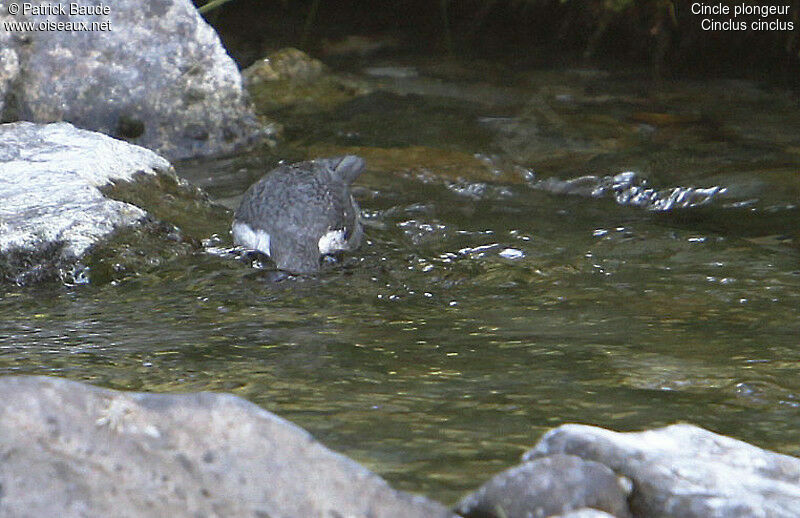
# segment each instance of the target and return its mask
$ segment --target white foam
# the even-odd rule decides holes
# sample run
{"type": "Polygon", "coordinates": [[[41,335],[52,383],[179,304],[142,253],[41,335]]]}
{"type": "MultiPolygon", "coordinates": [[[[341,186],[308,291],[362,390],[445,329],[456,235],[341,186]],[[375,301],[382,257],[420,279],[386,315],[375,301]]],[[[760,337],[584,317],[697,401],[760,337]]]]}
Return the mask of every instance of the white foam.
{"type": "Polygon", "coordinates": [[[241,222],[234,222],[232,230],[235,244],[261,252],[269,256],[270,254],[270,236],[266,231],[259,229],[254,231],[248,224],[241,222]]]}
{"type": "Polygon", "coordinates": [[[521,250],[513,248],[506,248],[500,251],[498,255],[506,259],[515,260],[523,258],[526,254],[521,250]]]}

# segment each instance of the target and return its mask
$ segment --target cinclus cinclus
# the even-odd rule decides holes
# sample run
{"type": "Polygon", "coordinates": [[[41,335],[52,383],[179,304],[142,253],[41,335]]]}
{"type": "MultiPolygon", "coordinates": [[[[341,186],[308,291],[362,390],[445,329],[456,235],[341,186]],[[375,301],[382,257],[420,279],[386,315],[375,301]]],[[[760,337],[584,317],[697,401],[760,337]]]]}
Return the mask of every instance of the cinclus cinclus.
{"type": "Polygon", "coordinates": [[[363,233],[359,217],[359,208],[350,192],[350,184],[364,171],[365,163],[361,157],[350,155],[342,157],[321,159],[281,166],[271,171],[248,189],[234,215],[232,231],[235,244],[264,253],[274,261],[279,269],[294,273],[314,273],[319,271],[321,256],[341,251],[353,250],[359,246],[363,233]]]}

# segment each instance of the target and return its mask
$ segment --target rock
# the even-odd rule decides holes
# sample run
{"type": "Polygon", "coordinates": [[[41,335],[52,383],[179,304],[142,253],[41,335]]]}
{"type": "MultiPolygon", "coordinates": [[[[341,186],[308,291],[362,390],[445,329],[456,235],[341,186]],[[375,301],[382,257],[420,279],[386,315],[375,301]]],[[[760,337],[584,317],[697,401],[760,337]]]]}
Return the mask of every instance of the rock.
{"type": "Polygon", "coordinates": [[[541,457],[562,453],[601,463],[632,481],[634,487],[629,506],[634,516],[697,518],[768,517],[800,517],[800,459],[764,450],[752,445],[687,424],[680,424],[638,433],[620,433],[586,425],[564,425],[547,433],[535,448],[522,457],[529,461],[541,457]]]}
{"type": "MultiPolygon", "coordinates": [[[[44,125],[22,122],[0,125],[0,197],[3,201],[0,211],[0,264],[3,256],[21,258],[26,253],[34,255],[57,255],[53,266],[67,264],[85,252],[92,244],[118,227],[134,224],[147,214],[136,206],[105,198],[98,188],[114,180],[131,180],[136,173],[155,174],[157,170],[166,171],[171,167],[168,162],[151,151],[96,133],[77,129],[67,123],[44,125]]],[[[12,265],[0,266],[0,273],[13,277],[38,270],[41,264],[18,264],[20,271],[14,272],[12,265]]]]}
{"type": "Polygon", "coordinates": [[[331,72],[322,62],[297,49],[285,48],[274,52],[250,66],[243,73],[248,90],[252,96],[258,113],[263,114],[283,108],[290,107],[301,112],[317,112],[331,109],[355,97],[368,93],[369,89],[364,83],[352,77],[331,72]]]}
{"type": "Polygon", "coordinates": [[[0,125],[0,225],[0,279],[21,284],[56,279],[72,282],[88,273],[92,280],[111,280],[135,269],[137,264],[157,265],[154,254],[161,254],[165,257],[186,253],[194,249],[181,235],[197,240],[215,233],[208,222],[217,222],[220,233],[227,233],[228,212],[210,204],[201,192],[177,178],[168,162],[151,151],[97,133],[78,129],[66,122],[43,125],[25,122],[0,125]],[[107,247],[99,249],[95,246],[128,229],[129,233],[116,244],[127,257],[121,257],[118,250],[107,247]],[[154,241],[153,253],[144,253],[141,239],[154,241]],[[90,272],[74,268],[79,258],[84,261],[90,272]],[[135,253],[124,252],[133,248],[135,253]]]}
{"type": "Polygon", "coordinates": [[[69,24],[87,24],[77,30],[18,30],[10,33],[0,59],[0,121],[27,120],[37,122],[69,121],[79,127],[102,132],[154,150],[170,159],[228,153],[264,137],[269,132],[256,120],[237,68],[222,46],[216,33],[199,15],[190,0],[117,0],[112,5],[96,0],[89,0],[79,4],[56,4],[44,1],[29,2],[31,8],[13,17],[6,7],[0,7],[0,23],[69,24]],[[104,5],[109,8],[108,14],[86,15],[70,14],[73,5],[85,8],[104,5]],[[13,72],[15,60],[21,79],[3,87],[3,78],[13,72]],[[52,6],[62,6],[68,14],[49,13],[31,14],[52,6]]]}
{"type": "Polygon", "coordinates": [[[26,376],[0,378],[0,485],[3,516],[257,516],[276,518],[315,517],[448,517],[453,515],[437,503],[392,489],[384,480],[351,460],[324,447],[302,429],[238,397],[225,394],[199,393],[178,395],[118,392],[57,378],[26,376]]]}
{"type": "Polygon", "coordinates": [[[526,462],[497,475],[459,503],[456,511],[466,518],[514,518],[543,517],[562,514],[584,508],[592,508],[605,511],[616,517],[630,517],[627,502],[627,488],[610,469],[601,464],[569,455],[556,454],[526,462]]]}
{"type": "Polygon", "coordinates": [[[248,84],[269,81],[279,81],[310,82],[320,79],[329,69],[319,60],[313,58],[298,49],[290,47],[273,52],[268,56],[252,65],[242,72],[243,77],[248,84]]]}

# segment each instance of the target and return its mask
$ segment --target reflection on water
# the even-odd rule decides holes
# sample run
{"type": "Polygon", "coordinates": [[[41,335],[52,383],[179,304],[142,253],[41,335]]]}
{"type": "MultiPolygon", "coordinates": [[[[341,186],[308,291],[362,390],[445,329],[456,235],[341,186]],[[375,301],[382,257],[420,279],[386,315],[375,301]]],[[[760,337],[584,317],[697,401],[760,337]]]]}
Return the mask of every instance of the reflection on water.
{"type": "MultiPolygon", "coordinates": [[[[393,171],[390,162],[368,170],[356,189],[368,237],[362,248],[317,277],[276,279],[244,258],[227,253],[228,236],[207,241],[208,250],[114,285],[9,289],[0,294],[0,372],[55,374],[115,388],[162,391],[216,390],[237,393],[307,428],[324,443],[367,464],[399,487],[451,502],[494,472],[508,466],[548,428],[566,422],[582,422],[625,430],[687,421],[791,454],[800,454],[795,432],[800,424],[800,265],[796,243],[798,182],[778,173],[799,169],[798,144],[771,124],[796,125],[783,113],[766,112],[754,133],[732,133],[748,113],[738,111],[711,126],[727,128],[729,141],[709,129],[709,116],[674,118],[641,115],[655,108],[617,92],[582,97],[575,84],[564,98],[554,80],[549,91],[533,80],[514,91],[557,105],[546,110],[519,101],[516,113],[497,114],[470,99],[481,91],[469,85],[454,97],[407,98],[391,111],[382,97],[373,111],[366,99],[332,114],[287,118],[293,147],[266,155],[184,165],[178,170],[227,206],[278,157],[299,155],[306,145],[361,146],[382,157],[381,146],[410,145],[428,161],[415,170],[413,161],[393,171]],[[558,195],[530,188],[530,179],[459,178],[441,160],[456,163],[470,153],[486,153],[498,169],[571,178],[590,173],[601,177],[659,157],[672,166],[638,169],[663,190],[679,185],[728,188],[724,201],[713,199],[700,210],[662,214],[617,204],[613,199],[558,195]],[[550,147],[541,164],[522,153],[525,125],[539,132],[530,149],[550,147]],[[486,133],[484,117],[504,115],[502,131],[486,133]],[[621,116],[628,104],[636,105],[637,117],[621,116]],[[751,146],[730,154],[731,140],[751,146]],[[708,141],[717,139],[721,152],[711,154],[708,141]],[[646,139],[632,129],[650,124],[646,139]],[[575,112],[579,102],[592,114],[575,112]]],[[[707,99],[709,113],[718,113],[725,99],[707,99]]],[[[677,84],[673,99],[697,90],[677,84]]],[[[411,76],[416,95],[423,95],[420,77],[411,76]]],[[[513,106],[503,89],[502,111],[513,106]]],[[[662,93],[666,114],[671,97],[662,93]]]]}

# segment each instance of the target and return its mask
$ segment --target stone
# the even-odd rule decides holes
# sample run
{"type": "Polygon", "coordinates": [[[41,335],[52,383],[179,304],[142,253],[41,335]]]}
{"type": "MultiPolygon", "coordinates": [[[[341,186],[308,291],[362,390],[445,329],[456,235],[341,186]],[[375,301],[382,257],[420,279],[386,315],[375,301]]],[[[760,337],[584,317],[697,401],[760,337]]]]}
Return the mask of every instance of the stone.
{"type": "Polygon", "coordinates": [[[27,2],[30,8],[16,15],[9,14],[7,8],[0,6],[0,23],[31,23],[38,27],[61,23],[76,24],[77,30],[10,30],[0,55],[0,122],[23,120],[38,122],[68,121],[79,127],[121,138],[155,151],[171,160],[229,153],[263,139],[272,131],[258,122],[236,66],[222,46],[218,36],[199,14],[190,0],[118,0],[110,4],[96,0],[87,0],[78,6],[91,15],[71,14],[72,4],[56,4],[46,1],[27,2]],[[4,77],[11,76],[16,67],[21,80],[4,82],[4,77]],[[65,7],[67,14],[59,14],[57,9],[43,9],[54,6],[65,7]]]}
{"type": "Polygon", "coordinates": [[[234,395],[207,393],[177,394],[125,393],[52,377],[8,376],[0,378],[0,506],[3,516],[255,516],[275,518],[318,517],[421,517],[432,518],[453,516],[446,508],[430,500],[392,489],[383,479],[351,460],[324,447],[301,428],[234,395]]]}
{"type": "Polygon", "coordinates": [[[273,52],[244,70],[242,74],[245,80],[247,88],[253,98],[257,113],[264,115],[274,111],[288,108],[300,112],[311,113],[330,110],[356,97],[369,93],[370,89],[363,81],[348,75],[334,73],[320,61],[295,48],[285,48],[273,52]]]}
{"type": "Polygon", "coordinates": [[[457,512],[467,518],[513,518],[546,517],[589,508],[605,511],[616,517],[626,518],[630,516],[627,504],[628,488],[624,481],[620,481],[616,474],[604,465],[569,455],[556,454],[527,462],[498,474],[472,494],[463,499],[456,508],[457,512]]]}
{"type": "Polygon", "coordinates": [[[325,65],[320,61],[295,48],[288,47],[274,52],[245,69],[242,75],[247,83],[254,83],[268,81],[292,81],[298,83],[304,83],[316,81],[329,71],[325,65]]]}
{"type": "MultiPolygon", "coordinates": [[[[146,216],[145,211],[133,205],[106,198],[99,188],[115,180],[130,181],[135,174],[154,174],[172,169],[169,162],[151,151],[100,134],[78,129],[67,123],[40,125],[27,122],[0,125],[0,197],[3,201],[0,211],[0,256],[46,250],[57,251],[59,258],[56,263],[67,263],[85,252],[91,245],[117,228],[134,224],[146,216]]],[[[27,264],[27,270],[35,270],[38,264],[27,264]]]]}
{"type": "Polygon", "coordinates": [[[528,461],[557,454],[569,454],[606,465],[615,472],[630,479],[633,485],[630,507],[634,516],[697,518],[767,517],[786,518],[800,516],[800,459],[764,450],[753,445],[687,424],[680,424],[642,432],[620,433],[591,426],[570,424],[561,426],[547,433],[536,446],[522,458],[528,461]]]}
{"type": "Polygon", "coordinates": [[[39,124],[21,122],[0,125],[0,280],[20,284],[57,280],[67,283],[95,281],[106,282],[157,267],[160,263],[195,251],[202,240],[215,234],[226,236],[231,216],[228,210],[210,203],[205,193],[176,176],[169,162],[149,150],[93,132],[78,129],[68,123],[39,124]]]}

